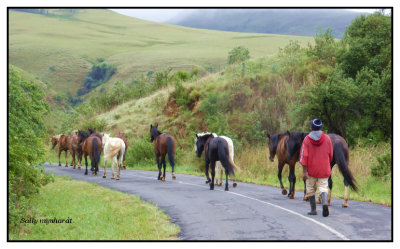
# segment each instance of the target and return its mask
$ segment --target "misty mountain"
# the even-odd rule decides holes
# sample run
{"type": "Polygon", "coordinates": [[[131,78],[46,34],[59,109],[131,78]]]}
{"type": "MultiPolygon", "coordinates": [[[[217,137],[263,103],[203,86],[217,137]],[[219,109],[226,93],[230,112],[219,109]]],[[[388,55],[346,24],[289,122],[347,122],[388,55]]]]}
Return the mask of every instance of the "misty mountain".
{"type": "Polygon", "coordinates": [[[367,15],[370,13],[363,13],[350,11],[343,9],[198,9],[192,11],[185,15],[177,16],[165,22],[167,23],[196,28],[239,32],[262,33],[290,35],[309,36],[314,36],[318,31],[330,28],[334,37],[338,38],[342,38],[346,27],[351,24],[353,19],[363,14],[367,15]]]}

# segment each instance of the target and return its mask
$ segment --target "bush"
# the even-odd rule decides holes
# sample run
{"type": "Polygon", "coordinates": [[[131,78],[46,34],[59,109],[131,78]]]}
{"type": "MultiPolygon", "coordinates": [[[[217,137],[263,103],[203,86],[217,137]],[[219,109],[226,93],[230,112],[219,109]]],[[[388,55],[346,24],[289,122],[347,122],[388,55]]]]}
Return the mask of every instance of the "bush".
{"type": "Polygon", "coordinates": [[[392,167],[392,161],[391,152],[388,152],[384,154],[376,157],[378,162],[375,165],[371,166],[371,174],[374,176],[379,177],[383,177],[388,175],[391,174],[392,170],[391,165],[392,167]]]}
{"type": "Polygon", "coordinates": [[[8,116],[8,146],[9,144],[8,153],[8,201],[9,221],[10,229],[14,230],[18,230],[19,221],[27,207],[26,198],[38,192],[40,187],[50,181],[51,177],[46,174],[37,166],[42,163],[45,149],[44,147],[46,135],[46,128],[43,122],[42,118],[48,111],[48,107],[45,101],[45,95],[43,90],[33,83],[22,80],[20,74],[12,68],[10,68],[8,85],[9,89],[8,116]]]}
{"type": "Polygon", "coordinates": [[[246,61],[246,60],[250,59],[250,54],[248,49],[242,46],[239,46],[234,48],[229,52],[228,59],[228,65],[233,64],[246,61]]]}
{"type": "Polygon", "coordinates": [[[150,142],[150,137],[146,138],[136,139],[129,141],[129,146],[126,157],[126,163],[131,167],[135,167],[135,165],[142,163],[151,163],[155,165],[156,164],[153,143],[150,142]]]}

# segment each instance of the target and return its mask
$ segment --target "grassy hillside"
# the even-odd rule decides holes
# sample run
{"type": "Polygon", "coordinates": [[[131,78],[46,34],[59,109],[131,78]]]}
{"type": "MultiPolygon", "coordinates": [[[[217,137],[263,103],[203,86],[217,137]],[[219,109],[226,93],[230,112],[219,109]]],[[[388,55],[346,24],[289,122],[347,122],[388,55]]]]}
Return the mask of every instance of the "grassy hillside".
{"type": "Polygon", "coordinates": [[[312,41],[312,37],[294,37],[279,35],[251,34],[202,30],[149,22],[121,15],[105,9],[82,9],[72,13],[67,10],[50,10],[48,15],[9,11],[9,63],[23,69],[49,85],[48,89],[57,92],[70,92],[74,96],[77,89],[81,87],[85,76],[90,71],[93,64],[99,59],[104,59],[104,63],[116,65],[117,71],[109,82],[121,81],[130,82],[134,76],[144,72],[164,70],[168,66],[178,69],[204,68],[211,65],[217,68],[226,64],[227,54],[233,47],[241,45],[248,47],[253,58],[271,55],[277,52],[279,47],[283,47],[291,40],[297,40],[303,45],[312,41]]]}

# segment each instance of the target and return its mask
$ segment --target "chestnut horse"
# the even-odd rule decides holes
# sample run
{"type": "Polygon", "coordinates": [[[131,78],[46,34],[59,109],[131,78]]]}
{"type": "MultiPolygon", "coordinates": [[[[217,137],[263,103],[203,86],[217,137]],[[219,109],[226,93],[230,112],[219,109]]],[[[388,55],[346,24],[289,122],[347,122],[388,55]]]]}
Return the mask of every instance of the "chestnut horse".
{"type": "MultiPolygon", "coordinates": [[[[341,207],[348,207],[348,188],[349,184],[353,190],[357,192],[358,190],[355,180],[348,166],[349,162],[349,149],[347,144],[344,138],[339,135],[335,134],[328,134],[332,144],[333,152],[333,158],[330,164],[331,170],[336,163],[344,179],[345,191],[344,197],[344,201],[341,207]]],[[[295,158],[300,152],[301,146],[304,139],[309,133],[293,132],[291,133],[287,132],[288,136],[287,143],[288,150],[287,150],[289,158],[295,158]]],[[[328,180],[329,191],[328,194],[328,205],[332,204],[331,203],[331,193],[333,185],[331,175],[328,180]]]]}
{"type": "Polygon", "coordinates": [[[125,149],[124,153],[123,158],[122,168],[125,169],[126,169],[126,161],[125,163],[126,154],[128,146],[127,139],[124,133],[120,132],[118,136],[118,138],[121,138],[125,144],[125,149]]]}
{"type": "Polygon", "coordinates": [[[61,134],[53,136],[51,141],[52,143],[52,148],[53,150],[58,143],[58,152],[59,166],[61,166],[60,156],[63,150],[64,152],[65,150],[65,158],[66,162],[65,167],[68,167],[68,163],[67,160],[69,147],[68,140],[68,136],[67,136],[63,134],[61,134]]]}
{"type": "MultiPolygon", "coordinates": [[[[79,158],[81,158],[82,149],[79,140],[78,136],[78,132],[79,131],[76,130],[72,131],[71,135],[68,136],[68,142],[69,150],[71,154],[72,158],[71,167],[72,165],[74,170],[76,167],[76,165],[75,154],[78,158],[78,162],[79,162],[79,158]]],[[[78,165],[78,169],[81,169],[81,165],[80,162],[78,165]]]]}
{"type": "Polygon", "coordinates": [[[78,138],[79,143],[82,143],[82,155],[84,156],[85,160],[85,167],[86,165],[85,175],[88,175],[88,170],[87,157],[89,154],[91,161],[91,167],[92,175],[97,175],[98,169],[98,165],[100,160],[100,156],[102,147],[102,142],[100,138],[96,135],[95,134],[91,135],[89,135],[82,131],[78,131],[78,138]]]}
{"type": "MultiPolygon", "coordinates": [[[[287,145],[288,135],[285,131],[285,133],[281,133],[273,135],[267,134],[268,140],[269,138],[268,145],[270,154],[269,159],[272,163],[276,154],[278,161],[278,178],[280,182],[280,186],[283,194],[284,195],[288,194],[282,182],[282,171],[285,164],[289,164],[289,174],[288,179],[290,184],[289,189],[289,193],[288,195],[289,199],[294,199],[295,195],[295,185],[296,181],[295,170],[295,165],[298,160],[299,162],[299,152],[290,159],[287,155],[287,145]]],[[[303,199],[306,200],[305,193],[306,195],[305,180],[304,183],[304,195],[303,199]]]]}
{"type": "Polygon", "coordinates": [[[150,137],[151,135],[150,141],[153,142],[154,140],[154,150],[156,158],[157,165],[159,170],[158,179],[159,180],[165,181],[165,176],[166,164],[165,157],[168,153],[169,162],[172,168],[172,179],[175,180],[176,178],[174,171],[175,161],[174,163],[175,151],[176,151],[174,138],[170,135],[166,133],[161,133],[158,129],[158,124],[154,126],[151,123],[150,130],[150,137]],[[163,175],[161,178],[161,166],[163,166],[163,175]],[[161,156],[161,161],[159,160],[161,156]]]}

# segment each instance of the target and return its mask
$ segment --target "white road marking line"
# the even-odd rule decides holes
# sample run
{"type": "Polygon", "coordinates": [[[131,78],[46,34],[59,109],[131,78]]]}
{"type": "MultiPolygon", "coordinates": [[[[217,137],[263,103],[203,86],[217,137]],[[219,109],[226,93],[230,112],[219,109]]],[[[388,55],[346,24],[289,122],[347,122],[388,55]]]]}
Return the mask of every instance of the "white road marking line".
{"type": "MultiPolygon", "coordinates": [[[[236,195],[245,198],[253,200],[285,211],[298,216],[302,218],[312,222],[326,229],[334,234],[340,238],[344,240],[350,240],[347,237],[329,226],[309,217],[305,216],[301,214],[291,210],[271,203],[264,201],[251,197],[241,194],[229,191],[220,190],[218,189],[214,189],[214,190],[222,192],[229,194],[236,195]]],[[[190,183],[186,183],[181,181],[176,181],[180,184],[190,185],[202,188],[206,188],[208,189],[209,187],[199,185],[190,183]]],[[[133,175],[135,176],[143,178],[156,180],[158,180],[153,177],[149,177],[137,175],[133,175]]]]}

